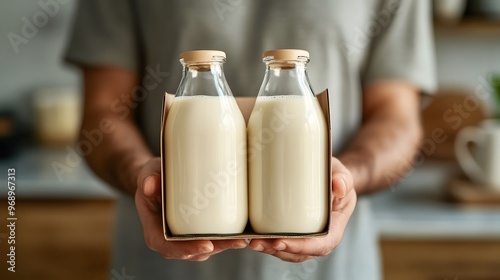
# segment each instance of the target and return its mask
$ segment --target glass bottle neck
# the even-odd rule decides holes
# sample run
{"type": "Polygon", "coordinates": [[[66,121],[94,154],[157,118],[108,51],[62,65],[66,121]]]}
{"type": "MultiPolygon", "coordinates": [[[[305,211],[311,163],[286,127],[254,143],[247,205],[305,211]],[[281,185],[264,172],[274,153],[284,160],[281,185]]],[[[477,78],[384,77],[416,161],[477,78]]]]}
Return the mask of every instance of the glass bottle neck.
{"type": "Polygon", "coordinates": [[[310,96],[314,96],[313,92],[310,85],[306,70],[306,62],[300,61],[290,61],[280,62],[270,61],[266,63],[266,71],[263,83],[258,96],[270,96],[289,95],[310,96]]]}
{"type": "Polygon", "coordinates": [[[232,95],[224,75],[222,62],[212,62],[208,63],[201,63],[197,64],[191,63],[183,63],[183,73],[180,85],[175,96],[195,96],[199,95],[212,96],[230,96],[232,95]]]}

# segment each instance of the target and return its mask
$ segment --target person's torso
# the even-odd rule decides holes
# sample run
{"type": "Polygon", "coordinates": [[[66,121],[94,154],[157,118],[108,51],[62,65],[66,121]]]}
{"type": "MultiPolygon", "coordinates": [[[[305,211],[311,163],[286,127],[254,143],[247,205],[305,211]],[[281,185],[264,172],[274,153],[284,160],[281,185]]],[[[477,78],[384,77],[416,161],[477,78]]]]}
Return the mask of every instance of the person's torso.
{"type": "MultiPolygon", "coordinates": [[[[150,0],[132,1],[139,39],[142,74],[159,83],[148,83],[147,98],[139,104],[139,118],[140,126],[150,147],[158,156],[162,97],[165,91],[175,93],[181,79],[182,71],[178,56],[182,51],[200,49],[214,49],[226,51],[227,61],[224,66],[226,78],[235,96],[257,96],[265,71],[261,54],[266,50],[282,48],[295,48],[308,50],[312,59],[307,68],[312,87],[318,93],[328,87],[330,94],[332,139],[335,155],[358,128],[361,117],[361,79],[363,64],[367,54],[371,38],[365,34],[380,3],[376,1],[330,1],[276,0],[272,1],[224,0],[205,1],[199,0],[182,0],[170,1],[150,0]]],[[[379,273],[375,230],[371,221],[369,201],[361,198],[345,233],[341,245],[330,256],[300,264],[294,264],[281,261],[276,258],[249,249],[224,252],[203,263],[195,263],[180,261],[165,261],[156,253],[151,251],[144,245],[141,226],[130,198],[121,198],[118,210],[117,229],[114,264],[115,268],[126,267],[130,275],[168,279],[323,279],[334,277],[338,279],[378,279],[379,273]]]]}
{"type": "Polygon", "coordinates": [[[148,98],[140,104],[139,120],[147,141],[151,148],[158,154],[161,104],[162,95],[165,90],[174,94],[181,78],[182,70],[178,57],[182,51],[198,49],[214,49],[226,51],[227,61],[224,66],[226,78],[235,96],[256,96],[263,78],[265,68],[262,62],[262,53],[266,50],[282,48],[306,49],[312,57],[307,69],[312,86],[316,93],[329,88],[331,103],[332,141],[334,154],[338,152],[359,126],[361,110],[361,91],[360,78],[364,60],[368,52],[370,40],[365,31],[379,6],[379,1],[325,1],[280,0],[270,1],[221,0],[210,1],[188,0],[168,1],[144,0],[133,2],[140,47],[141,69],[144,75],[150,75],[152,69],[158,69],[163,73],[157,77],[162,81],[155,87],[148,91],[148,98]]]}

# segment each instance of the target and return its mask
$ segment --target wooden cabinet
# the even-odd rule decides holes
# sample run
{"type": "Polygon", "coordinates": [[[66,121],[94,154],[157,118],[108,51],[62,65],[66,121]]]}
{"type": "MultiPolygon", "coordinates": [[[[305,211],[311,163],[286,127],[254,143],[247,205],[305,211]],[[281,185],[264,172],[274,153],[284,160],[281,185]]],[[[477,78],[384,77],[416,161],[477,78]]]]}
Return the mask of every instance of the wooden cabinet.
{"type": "MultiPolygon", "coordinates": [[[[1,253],[0,258],[2,265],[0,272],[0,279],[77,280],[110,280],[110,263],[113,223],[113,201],[107,200],[32,200],[28,201],[18,200],[17,206],[16,247],[16,274],[8,273],[5,266],[6,262],[6,238],[0,238],[1,253]]],[[[405,240],[383,239],[381,243],[385,280],[500,280],[500,239],[496,240],[405,240]]],[[[5,199],[0,204],[0,209],[6,209],[5,199]]]]}
{"type": "MultiPolygon", "coordinates": [[[[0,274],[0,279],[30,280],[28,279],[47,280],[110,280],[109,269],[112,236],[113,218],[113,202],[109,200],[83,201],[77,200],[36,200],[26,201],[18,199],[16,205],[16,215],[18,219],[16,225],[16,273],[7,272],[5,251],[7,247],[5,238],[0,239],[0,261],[1,265],[0,274]]],[[[1,216],[5,213],[6,206],[5,199],[0,202],[1,216]]],[[[3,215],[0,220],[5,221],[3,215]]]]}
{"type": "Polygon", "coordinates": [[[390,240],[384,239],[381,242],[385,280],[495,280],[500,279],[500,240],[424,240],[390,240]]]}
{"type": "Polygon", "coordinates": [[[500,21],[496,20],[489,20],[485,18],[465,18],[454,24],[447,24],[442,22],[436,21],[434,24],[434,30],[436,35],[441,36],[459,35],[460,36],[486,37],[490,37],[494,38],[500,35],[500,21]]]}

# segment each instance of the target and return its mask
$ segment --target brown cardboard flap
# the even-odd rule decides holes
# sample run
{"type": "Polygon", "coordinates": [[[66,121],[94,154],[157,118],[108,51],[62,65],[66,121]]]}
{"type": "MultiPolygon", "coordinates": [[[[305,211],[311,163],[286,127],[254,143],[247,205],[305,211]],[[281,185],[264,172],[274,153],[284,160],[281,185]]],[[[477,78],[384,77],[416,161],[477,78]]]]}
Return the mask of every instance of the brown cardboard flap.
{"type": "Polygon", "coordinates": [[[248,121],[256,101],[256,97],[237,97],[235,98],[238,106],[245,120],[245,123],[248,124],[248,121]]]}
{"type": "MultiPolygon", "coordinates": [[[[168,227],[166,219],[165,175],[166,171],[164,159],[164,131],[169,110],[174,98],[174,94],[165,93],[163,104],[163,112],[162,116],[160,142],[161,166],[161,182],[162,186],[161,190],[162,200],[162,219],[164,236],[167,241],[211,240],[238,239],[251,239],[256,238],[260,239],[275,238],[305,238],[323,236],[329,233],[330,220],[329,218],[324,230],[318,233],[304,234],[289,234],[285,233],[269,234],[258,234],[253,232],[249,223],[242,234],[230,235],[193,235],[173,236],[168,227]]],[[[324,115],[328,130],[327,137],[327,153],[325,157],[327,169],[326,173],[328,177],[326,188],[329,190],[329,201],[333,202],[333,195],[331,189],[331,158],[332,152],[331,135],[330,107],[328,90],[327,89],[317,95],[317,97],[321,108],[324,115]]],[[[247,123],[256,100],[256,97],[235,97],[236,101],[247,123]]],[[[329,212],[331,218],[332,203],[329,203],[329,212]]]]}

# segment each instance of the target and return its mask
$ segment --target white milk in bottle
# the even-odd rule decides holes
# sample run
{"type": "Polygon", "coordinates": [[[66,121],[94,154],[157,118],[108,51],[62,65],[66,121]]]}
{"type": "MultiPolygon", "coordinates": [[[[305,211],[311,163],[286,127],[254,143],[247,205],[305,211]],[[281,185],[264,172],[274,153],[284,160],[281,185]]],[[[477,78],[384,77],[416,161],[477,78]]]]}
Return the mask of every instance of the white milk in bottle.
{"type": "Polygon", "coordinates": [[[310,56],[306,51],[296,50],[276,50],[263,53],[266,66],[266,74],[249,121],[247,131],[249,175],[249,212],[251,227],[258,233],[314,233],[323,231],[328,218],[328,186],[326,170],[329,157],[327,153],[327,131],[326,122],[318,101],[311,90],[305,69],[310,56]]]}
{"type": "Polygon", "coordinates": [[[243,117],[226,82],[222,66],[225,60],[225,53],[218,51],[190,51],[181,54],[181,62],[184,68],[183,77],[168,114],[165,129],[166,201],[166,214],[168,226],[173,235],[182,235],[237,234],[243,232],[248,218],[247,192],[246,127],[243,117]]]}

